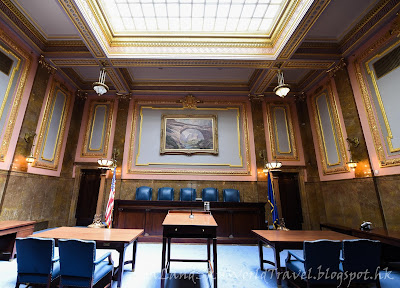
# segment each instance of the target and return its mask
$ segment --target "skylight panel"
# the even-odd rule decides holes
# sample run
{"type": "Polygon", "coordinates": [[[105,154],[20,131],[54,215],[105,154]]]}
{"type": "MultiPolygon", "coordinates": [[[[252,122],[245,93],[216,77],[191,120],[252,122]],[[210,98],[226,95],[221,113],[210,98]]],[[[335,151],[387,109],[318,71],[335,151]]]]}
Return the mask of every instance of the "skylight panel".
{"type": "Polygon", "coordinates": [[[172,35],[200,33],[227,33],[231,34],[240,33],[248,33],[260,35],[268,35],[277,21],[282,10],[288,0],[97,0],[114,34],[157,33],[167,33],[171,36],[172,35]]]}

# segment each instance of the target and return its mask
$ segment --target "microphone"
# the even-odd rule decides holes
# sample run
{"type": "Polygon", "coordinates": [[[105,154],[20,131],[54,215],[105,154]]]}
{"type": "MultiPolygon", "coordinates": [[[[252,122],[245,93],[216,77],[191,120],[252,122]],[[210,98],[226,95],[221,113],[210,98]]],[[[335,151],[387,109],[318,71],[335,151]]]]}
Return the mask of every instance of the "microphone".
{"type": "Polygon", "coordinates": [[[191,209],[191,214],[189,216],[190,219],[193,219],[194,217],[192,210],[193,210],[192,204],[193,192],[192,184],[191,182],[190,193],[191,209]]]}

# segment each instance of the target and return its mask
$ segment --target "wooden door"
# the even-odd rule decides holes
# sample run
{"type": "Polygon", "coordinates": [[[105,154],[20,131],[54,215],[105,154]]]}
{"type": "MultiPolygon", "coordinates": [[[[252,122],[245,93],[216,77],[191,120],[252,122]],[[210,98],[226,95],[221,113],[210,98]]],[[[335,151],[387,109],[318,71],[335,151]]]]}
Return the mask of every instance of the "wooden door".
{"type": "Polygon", "coordinates": [[[101,171],[98,169],[81,169],[81,178],[77,205],[76,212],[76,226],[86,226],[92,223],[96,210],[99,189],[100,185],[101,171]]]}
{"type": "Polygon", "coordinates": [[[284,218],[285,223],[286,227],[292,230],[301,230],[303,221],[301,203],[300,192],[299,188],[298,175],[297,173],[280,173],[279,178],[279,191],[281,204],[282,214],[282,218],[284,218]]]}

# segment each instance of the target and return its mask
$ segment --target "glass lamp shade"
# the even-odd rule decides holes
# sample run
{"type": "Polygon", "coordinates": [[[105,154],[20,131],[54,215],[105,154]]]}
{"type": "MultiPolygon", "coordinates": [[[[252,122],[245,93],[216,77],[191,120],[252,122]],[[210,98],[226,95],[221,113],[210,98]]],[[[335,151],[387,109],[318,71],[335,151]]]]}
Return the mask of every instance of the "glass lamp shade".
{"type": "Polygon", "coordinates": [[[351,160],[350,161],[346,163],[350,169],[354,171],[355,170],[357,166],[357,162],[355,162],[351,160]]]}
{"type": "Polygon", "coordinates": [[[274,91],[276,95],[283,98],[283,97],[288,96],[286,95],[290,92],[290,88],[288,84],[283,84],[281,85],[277,85],[279,86],[275,87],[273,91],[274,91]]]}
{"type": "Polygon", "coordinates": [[[277,161],[273,162],[269,162],[265,164],[265,167],[269,170],[273,170],[278,169],[282,167],[282,163],[277,161]]]}
{"type": "Polygon", "coordinates": [[[26,161],[28,165],[30,165],[35,161],[35,157],[31,154],[27,157],[26,156],[26,161]]]}
{"type": "Polygon", "coordinates": [[[94,82],[96,83],[93,83],[93,88],[98,95],[99,96],[100,96],[106,93],[109,89],[109,88],[106,84],[98,82],[94,82]]]}
{"type": "Polygon", "coordinates": [[[110,167],[113,163],[113,161],[112,160],[104,159],[100,159],[99,158],[98,163],[101,167],[110,167]]]}

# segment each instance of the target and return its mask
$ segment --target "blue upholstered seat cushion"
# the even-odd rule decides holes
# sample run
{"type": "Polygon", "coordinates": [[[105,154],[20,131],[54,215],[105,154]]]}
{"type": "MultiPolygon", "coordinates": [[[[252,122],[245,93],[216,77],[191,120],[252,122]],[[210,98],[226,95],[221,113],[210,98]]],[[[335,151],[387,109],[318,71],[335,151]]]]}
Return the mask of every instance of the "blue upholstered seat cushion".
{"type": "MultiPolygon", "coordinates": [[[[98,264],[95,267],[93,279],[93,284],[95,284],[105,276],[112,271],[113,267],[112,265],[107,262],[109,261],[103,261],[98,264]]],[[[62,282],[64,286],[69,286],[88,287],[90,284],[91,279],[82,277],[83,278],[77,277],[73,277],[63,276],[62,282]]]]}
{"type": "Polygon", "coordinates": [[[144,186],[140,186],[142,187],[138,187],[136,190],[135,200],[145,200],[150,201],[152,198],[152,188],[150,187],[144,186]]]}
{"type": "Polygon", "coordinates": [[[291,262],[286,263],[286,268],[288,269],[303,279],[304,279],[305,273],[304,263],[300,262],[302,261],[295,260],[289,261],[291,262]]]}
{"type": "MultiPolygon", "coordinates": [[[[42,284],[46,284],[48,279],[48,275],[42,274],[21,274],[17,276],[20,283],[29,283],[42,284]]],[[[55,261],[53,265],[53,270],[51,279],[52,281],[59,277],[60,275],[60,265],[59,261],[55,261]]]]}
{"type": "Polygon", "coordinates": [[[181,188],[180,191],[180,200],[183,201],[195,201],[196,199],[196,189],[192,188],[191,188],[185,187],[187,188],[181,188]]]}
{"type": "Polygon", "coordinates": [[[218,190],[215,188],[210,187],[202,189],[202,200],[205,201],[218,201],[218,190]]]}
{"type": "Polygon", "coordinates": [[[223,201],[226,202],[240,202],[240,195],[238,190],[236,189],[223,189],[223,201]]]}
{"type": "Polygon", "coordinates": [[[174,200],[174,189],[170,187],[163,187],[158,189],[158,194],[157,199],[160,200],[165,200],[170,201],[174,200]]]}

